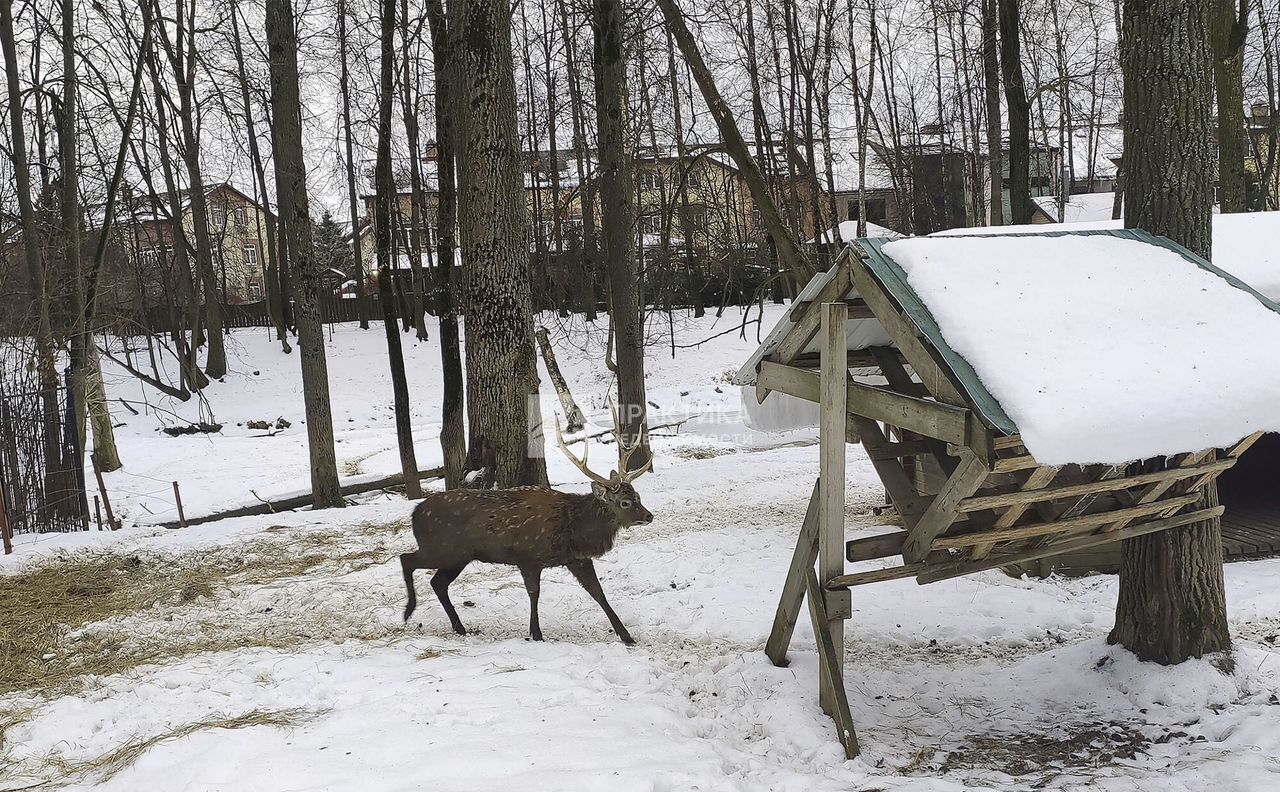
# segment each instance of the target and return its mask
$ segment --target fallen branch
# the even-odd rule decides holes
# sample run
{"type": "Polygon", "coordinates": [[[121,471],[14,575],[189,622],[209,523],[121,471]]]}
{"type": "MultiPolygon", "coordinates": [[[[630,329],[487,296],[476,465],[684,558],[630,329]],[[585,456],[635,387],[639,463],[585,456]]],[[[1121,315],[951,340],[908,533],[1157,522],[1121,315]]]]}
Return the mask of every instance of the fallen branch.
{"type": "MultiPolygon", "coordinates": [[[[283,511],[290,511],[312,505],[313,493],[272,500],[263,499],[251,491],[259,503],[199,517],[188,518],[186,522],[188,526],[201,524],[238,517],[271,514],[283,511]]],[[[361,494],[403,485],[404,479],[400,472],[378,479],[347,484],[340,487],[340,492],[343,497],[361,494]]],[[[442,466],[418,471],[419,480],[443,477],[444,471],[442,466]]],[[[174,521],[160,524],[164,527],[177,527],[178,523],[174,521]]]]}

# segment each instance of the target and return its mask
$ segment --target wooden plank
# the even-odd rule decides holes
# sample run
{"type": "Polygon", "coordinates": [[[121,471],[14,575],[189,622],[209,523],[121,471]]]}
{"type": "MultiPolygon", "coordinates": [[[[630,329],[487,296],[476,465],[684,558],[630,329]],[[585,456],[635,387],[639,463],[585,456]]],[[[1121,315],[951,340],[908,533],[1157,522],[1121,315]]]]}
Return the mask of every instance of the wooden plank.
{"type": "Polygon", "coordinates": [[[1040,465],[1032,456],[1027,455],[1016,456],[996,459],[993,466],[993,472],[1002,473],[1017,472],[1023,470],[1036,468],[1040,465]]]}
{"type": "Polygon", "coordinates": [[[934,445],[924,438],[918,438],[909,440],[896,442],[889,442],[886,447],[881,449],[876,453],[884,455],[879,459],[894,459],[932,454],[934,450],[934,445]]]}
{"type": "Polygon", "coordinates": [[[830,630],[830,625],[843,623],[829,619],[825,609],[823,591],[819,586],[816,574],[811,568],[806,574],[806,588],[811,620],[817,645],[819,660],[820,687],[830,691],[828,702],[824,709],[834,720],[839,740],[844,748],[847,760],[855,758],[861,753],[849,706],[843,676],[843,647],[830,630]]]}
{"type": "Polygon", "coordinates": [[[1200,496],[1194,493],[1115,511],[1098,513],[1047,522],[1039,522],[1013,527],[1003,527],[986,531],[952,536],[941,536],[933,542],[933,549],[963,549],[967,547],[1029,539],[1057,533],[1068,533],[1085,529],[1096,528],[1122,518],[1134,519],[1173,510],[1194,504],[1200,496]]]}
{"type": "Polygon", "coordinates": [[[934,539],[954,523],[958,514],[957,505],[973,494],[989,475],[985,460],[980,459],[965,447],[960,449],[960,461],[955,471],[948,479],[915,526],[910,529],[908,538],[903,547],[903,559],[909,562],[922,561],[927,555],[934,539]]]}
{"type": "Polygon", "coordinates": [[[897,459],[888,456],[885,450],[889,444],[879,424],[875,421],[859,416],[852,416],[863,444],[871,459],[873,465],[886,489],[890,501],[901,516],[906,527],[912,527],[925,507],[919,505],[919,494],[911,478],[897,459]]]}
{"type": "Polygon", "coordinates": [[[1224,508],[1220,506],[1158,520],[1138,523],[1116,532],[1104,534],[1096,533],[1036,548],[992,555],[982,560],[930,565],[917,576],[917,582],[924,584],[949,579],[1001,566],[1016,564],[1116,542],[1125,539],[1210,519],[1221,514],[1224,508]]]}
{"type": "Polygon", "coordinates": [[[929,565],[923,563],[912,563],[894,567],[846,574],[832,579],[827,585],[828,589],[843,588],[910,577],[921,574],[929,565]]]}
{"type": "Polygon", "coordinates": [[[813,489],[779,600],[770,634],[765,646],[765,652],[775,666],[784,667],[788,665],[787,651],[802,604],[805,591],[805,572],[812,572],[817,556],[818,504],[819,485],[816,481],[813,489]]]}
{"type": "MultiPolygon", "coordinates": [[[[990,531],[984,531],[983,534],[997,536],[1002,532],[1013,527],[1031,504],[1012,504],[995,520],[990,531]]],[[[1048,486],[1057,475],[1060,469],[1056,466],[1041,466],[1034,469],[1021,486],[1023,491],[1043,489],[1048,486]]],[[[994,547],[994,541],[975,543],[970,558],[977,559],[985,557],[994,547]]]]}
{"type": "Polygon", "coordinates": [[[1206,473],[1223,471],[1235,464],[1235,460],[1229,459],[1195,466],[1163,470],[1123,477],[1060,487],[1026,491],[1022,490],[1001,494],[970,497],[959,503],[960,510],[965,511],[1004,507],[1017,503],[1031,503],[1105,492],[1112,492],[1156,482],[1175,481],[1206,473]]]}
{"type": "Polygon", "coordinates": [[[1010,436],[1002,436],[994,438],[994,448],[999,451],[1024,448],[1024,444],[1020,435],[1014,435],[1010,436]]]}
{"type": "Polygon", "coordinates": [[[967,406],[967,401],[956,386],[947,376],[932,354],[920,339],[918,328],[906,317],[901,314],[891,298],[867,268],[859,251],[849,257],[849,271],[853,286],[875,313],[887,333],[929,391],[940,401],[957,406],[967,406]]]}
{"type": "MultiPolygon", "coordinates": [[[[846,394],[843,400],[850,412],[956,445],[967,445],[970,439],[967,420],[968,410],[939,402],[904,395],[888,390],[848,381],[846,371],[846,394]]],[[[761,364],[758,382],[760,386],[813,402],[821,402],[820,375],[815,372],[766,361],[761,364]]]]}
{"type": "MultiPolygon", "coordinates": [[[[821,305],[822,314],[820,336],[823,359],[819,377],[821,393],[819,423],[819,467],[818,576],[822,582],[838,576],[844,572],[845,535],[846,435],[848,403],[848,372],[845,364],[846,344],[847,306],[840,301],[821,305]]],[[[844,623],[842,619],[829,617],[826,627],[837,650],[831,675],[839,678],[843,670],[844,623]]],[[[826,684],[820,691],[826,707],[833,706],[833,690],[826,684]]]]}
{"type": "Polygon", "coordinates": [[[900,554],[907,535],[907,531],[893,531],[895,532],[851,540],[846,543],[846,561],[855,562],[887,557],[900,554]]]}
{"type": "Polygon", "coordinates": [[[838,260],[836,273],[831,280],[815,297],[813,301],[792,307],[793,327],[771,356],[770,360],[786,364],[802,353],[819,332],[823,313],[822,306],[844,297],[851,287],[848,267],[840,265],[838,260]]]}

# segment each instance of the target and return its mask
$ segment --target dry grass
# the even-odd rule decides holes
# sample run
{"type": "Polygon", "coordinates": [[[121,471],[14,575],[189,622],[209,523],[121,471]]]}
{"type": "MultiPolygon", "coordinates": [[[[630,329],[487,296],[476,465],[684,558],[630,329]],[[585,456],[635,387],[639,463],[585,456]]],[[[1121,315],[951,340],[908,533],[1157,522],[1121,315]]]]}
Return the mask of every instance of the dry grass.
{"type": "MultiPolygon", "coordinates": [[[[111,629],[110,620],[165,607],[181,608],[217,597],[231,586],[267,584],[305,575],[322,567],[339,575],[385,563],[397,554],[393,542],[403,525],[361,525],[365,530],[309,533],[281,528],[267,531],[268,538],[246,546],[233,546],[161,556],[100,553],[54,559],[18,575],[0,576],[0,696],[21,690],[50,694],[75,689],[86,675],[114,675],[138,666],[198,653],[246,647],[282,647],[281,638],[232,629],[194,631],[192,635],[166,635],[160,640],[140,640],[137,634],[111,629]]],[[[0,710],[0,743],[5,724],[16,722],[14,714],[0,710]]]]}
{"type": "Polygon", "coordinates": [[[1131,760],[1153,742],[1129,724],[1111,724],[1100,727],[1087,728],[1057,736],[1030,734],[995,737],[983,736],[974,738],[966,746],[949,752],[938,770],[943,773],[979,768],[991,768],[1015,777],[1037,779],[1037,787],[1063,773],[1071,773],[1109,766],[1119,761],[1131,760]]]}
{"type": "Polygon", "coordinates": [[[256,709],[234,716],[216,715],[184,724],[168,731],[143,737],[136,737],[93,759],[69,761],[57,754],[45,758],[41,767],[29,772],[33,775],[53,774],[60,780],[82,780],[91,779],[97,783],[103,783],[129,767],[154,746],[167,741],[179,739],[206,729],[240,729],[261,726],[284,728],[296,726],[315,717],[319,713],[299,708],[277,710],[256,709]]]}

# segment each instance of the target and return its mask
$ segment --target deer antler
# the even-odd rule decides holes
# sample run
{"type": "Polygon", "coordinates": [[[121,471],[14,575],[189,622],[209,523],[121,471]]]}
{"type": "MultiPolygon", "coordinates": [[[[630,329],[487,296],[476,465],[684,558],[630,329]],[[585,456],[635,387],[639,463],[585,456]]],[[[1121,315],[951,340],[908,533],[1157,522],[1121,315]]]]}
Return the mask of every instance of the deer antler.
{"type": "Polygon", "coordinates": [[[581,459],[575,456],[570,450],[563,436],[558,413],[555,417],[555,426],[558,446],[571,462],[576,467],[591,480],[608,488],[612,489],[618,487],[618,480],[616,476],[608,478],[593,472],[586,466],[589,453],[589,439],[584,439],[584,452],[581,459]]]}
{"type": "Polygon", "coordinates": [[[652,454],[641,468],[633,471],[628,469],[630,460],[634,454],[644,443],[647,432],[647,422],[641,420],[637,437],[634,442],[629,445],[625,442],[623,427],[616,405],[611,398],[609,404],[615,427],[615,435],[619,448],[619,469],[615,475],[620,483],[630,483],[643,474],[651,470],[653,461],[652,454]]]}

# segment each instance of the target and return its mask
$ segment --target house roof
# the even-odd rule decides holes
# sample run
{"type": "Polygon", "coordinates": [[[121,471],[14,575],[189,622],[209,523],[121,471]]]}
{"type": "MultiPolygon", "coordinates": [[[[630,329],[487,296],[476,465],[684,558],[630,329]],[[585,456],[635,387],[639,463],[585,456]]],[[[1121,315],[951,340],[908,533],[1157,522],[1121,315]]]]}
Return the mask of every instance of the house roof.
{"type": "MultiPolygon", "coordinates": [[[[858,262],[909,323],[967,406],[987,426],[1004,435],[1020,434],[1030,453],[1043,464],[1119,462],[1230,444],[1252,432],[1280,430],[1280,362],[1264,349],[1280,347],[1280,307],[1235,277],[1165,239],[1136,230],[1101,231],[857,241],[858,262]]],[[[739,372],[736,382],[755,385],[761,364],[794,338],[817,302],[859,298],[846,264],[816,276],[739,372]]],[[[854,351],[893,344],[875,312],[849,321],[846,348],[854,351]]],[[[816,352],[812,339],[803,351],[816,352]]]]}

